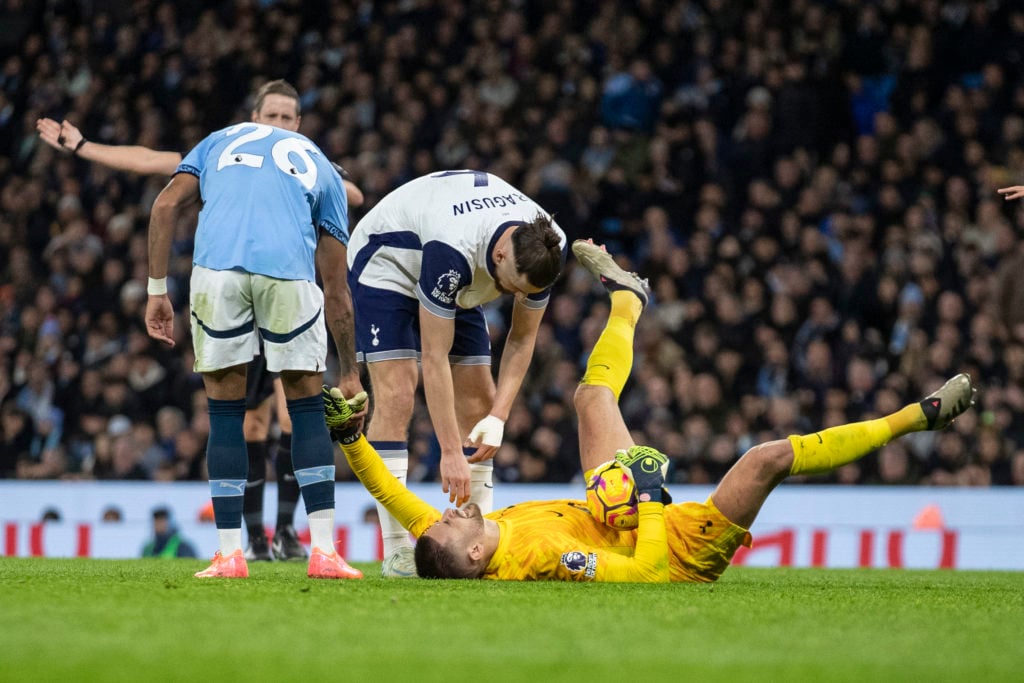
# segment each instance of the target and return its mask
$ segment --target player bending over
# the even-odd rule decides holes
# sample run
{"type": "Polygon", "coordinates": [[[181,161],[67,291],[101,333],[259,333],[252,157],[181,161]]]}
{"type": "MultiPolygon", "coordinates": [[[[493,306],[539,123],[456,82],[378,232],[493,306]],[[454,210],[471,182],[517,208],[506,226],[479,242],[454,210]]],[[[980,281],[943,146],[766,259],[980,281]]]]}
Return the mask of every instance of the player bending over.
{"type": "Polygon", "coordinates": [[[634,329],[648,298],[643,280],[619,268],[604,250],[588,241],[577,241],[572,248],[579,262],[605,285],[611,296],[610,317],[589,358],[586,372],[573,398],[578,415],[581,465],[587,473],[616,454],[632,469],[639,497],[639,528],[619,531],[594,519],[583,501],[562,500],[519,503],[483,516],[475,505],[439,512],[406,489],[386,469],[379,456],[357,429],[343,427],[349,411],[337,390],[325,396],[328,424],[352,467],[367,489],[418,539],[415,554],[418,574],[425,578],[478,578],[502,580],[556,580],[639,582],[717,581],[739,546],[752,544],[749,530],[768,494],[789,475],[826,473],[853,461],[910,432],[943,429],[973,404],[976,392],[967,374],[956,375],[930,396],[882,418],[838,426],[808,435],[767,442],[749,449],[727,473],[705,503],[666,504],[661,465],[668,459],[653,449],[634,445],[616,403],[632,366],[634,329]]]}

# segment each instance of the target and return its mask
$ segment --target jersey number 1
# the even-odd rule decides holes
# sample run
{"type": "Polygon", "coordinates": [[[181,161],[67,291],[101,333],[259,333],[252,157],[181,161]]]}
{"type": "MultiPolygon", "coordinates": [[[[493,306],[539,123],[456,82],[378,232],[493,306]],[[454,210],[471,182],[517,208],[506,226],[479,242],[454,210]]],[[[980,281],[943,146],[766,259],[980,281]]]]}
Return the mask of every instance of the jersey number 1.
{"type": "Polygon", "coordinates": [[[488,185],[488,176],[486,172],[475,170],[453,170],[440,173],[430,176],[434,178],[441,178],[456,175],[472,175],[474,178],[474,187],[484,187],[488,185]]]}

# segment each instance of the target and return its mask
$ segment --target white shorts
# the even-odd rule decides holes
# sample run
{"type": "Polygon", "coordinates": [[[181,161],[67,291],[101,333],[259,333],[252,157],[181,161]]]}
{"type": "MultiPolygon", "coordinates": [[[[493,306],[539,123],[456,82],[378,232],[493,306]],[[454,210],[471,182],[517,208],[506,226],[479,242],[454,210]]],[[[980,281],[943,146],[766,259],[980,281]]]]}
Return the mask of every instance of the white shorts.
{"type": "Polygon", "coordinates": [[[190,307],[196,372],[210,372],[248,363],[260,353],[261,338],[268,368],[273,373],[287,370],[321,372],[326,368],[327,336],[323,308],[324,300],[323,293],[315,283],[303,280],[285,280],[234,270],[214,270],[194,265],[191,277],[190,307]]]}

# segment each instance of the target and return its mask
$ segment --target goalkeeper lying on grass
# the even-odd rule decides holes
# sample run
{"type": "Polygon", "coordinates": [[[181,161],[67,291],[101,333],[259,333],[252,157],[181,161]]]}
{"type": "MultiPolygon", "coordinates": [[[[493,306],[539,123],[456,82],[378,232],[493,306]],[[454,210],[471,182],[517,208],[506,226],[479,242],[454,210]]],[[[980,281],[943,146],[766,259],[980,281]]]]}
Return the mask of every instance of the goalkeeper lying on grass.
{"type": "Polygon", "coordinates": [[[613,455],[632,472],[639,499],[639,527],[634,530],[617,530],[595,519],[583,501],[536,501],[514,505],[483,516],[474,504],[440,513],[408,490],[389,473],[380,458],[357,429],[345,427],[351,408],[336,389],[325,391],[328,425],[362,484],[418,539],[415,554],[418,575],[425,578],[478,578],[502,580],[555,580],[632,582],[715,581],[727,567],[738,546],[752,543],[748,530],[769,493],[790,474],[826,473],[868,454],[893,439],[914,431],[943,429],[974,403],[975,391],[967,374],[958,374],[925,399],[879,419],[838,426],[808,435],[768,442],[751,448],[728,472],[705,503],[671,504],[662,485],[665,456],[653,449],[634,445],[616,404],[632,365],[633,330],[647,300],[645,282],[619,268],[605,251],[588,241],[577,241],[572,248],[579,262],[611,291],[611,308],[608,322],[593,350],[573,401],[578,414],[581,465],[587,475],[613,455]]]}

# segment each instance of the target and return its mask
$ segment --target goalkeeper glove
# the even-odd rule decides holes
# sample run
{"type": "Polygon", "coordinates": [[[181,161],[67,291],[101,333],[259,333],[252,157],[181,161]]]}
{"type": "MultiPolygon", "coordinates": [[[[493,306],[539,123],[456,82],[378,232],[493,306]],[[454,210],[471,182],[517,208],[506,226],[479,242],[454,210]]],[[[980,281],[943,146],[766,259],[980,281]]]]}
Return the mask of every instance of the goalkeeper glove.
{"type": "Polygon", "coordinates": [[[637,489],[638,498],[639,502],[660,502],[666,504],[671,503],[671,497],[663,485],[668,464],[668,457],[651,447],[634,445],[627,450],[621,450],[617,452],[615,457],[616,461],[630,469],[637,489]]]}
{"type": "Polygon", "coordinates": [[[351,399],[345,399],[340,389],[326,385],[321,386],[325,410],[325,421],[333,441],[338,441],[346,444],[354,442],[360,434],[360,426],[358,422],[349,424],[353,415],[363,410],[367,400],[367,395],[365,391],[359,393],[351,399]]]}

